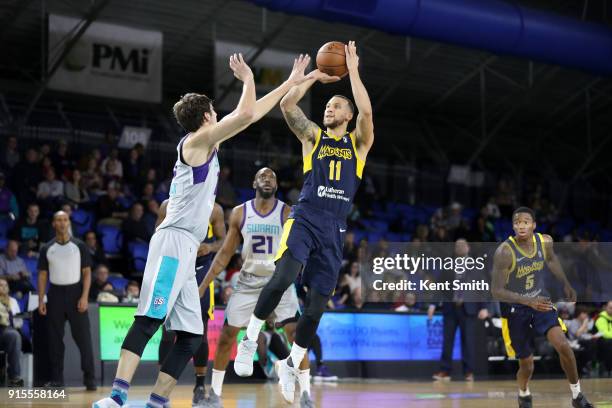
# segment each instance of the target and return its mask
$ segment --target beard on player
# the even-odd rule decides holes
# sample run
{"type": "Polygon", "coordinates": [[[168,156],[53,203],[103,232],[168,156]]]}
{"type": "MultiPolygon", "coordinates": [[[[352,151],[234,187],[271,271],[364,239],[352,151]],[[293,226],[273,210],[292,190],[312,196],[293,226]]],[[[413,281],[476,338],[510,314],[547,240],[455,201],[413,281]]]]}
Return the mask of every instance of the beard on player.
{"type": "Polygon", "coordinates": [[[345,121],[345,119],[341,119],[334,117],[324,116],[323,123],[327,128],[334,129],[342,125],[345,121]]]}
{"type": "Polygon", "coordinates": [[[264,199],[268,199],[273,197],[275,194],[277,189],[276,186],[272,185],[259,185],[259,183],[256,187],[256,191],[259,196],[264,199]]]}

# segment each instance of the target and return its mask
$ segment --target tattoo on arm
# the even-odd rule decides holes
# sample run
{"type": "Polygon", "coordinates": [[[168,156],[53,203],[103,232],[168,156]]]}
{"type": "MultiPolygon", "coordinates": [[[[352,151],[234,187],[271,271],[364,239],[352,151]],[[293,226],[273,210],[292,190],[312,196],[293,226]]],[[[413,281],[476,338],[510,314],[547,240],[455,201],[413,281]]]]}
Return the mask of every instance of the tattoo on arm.
{"type": "Polygon", "coordinates": [[[311,141],[314,139],[313,131],[314,123],[308,119],[300,108],[296,106],[292,109],[283,111],[287,123],[291,129],[301,141],[305,139],[311,141]]]}

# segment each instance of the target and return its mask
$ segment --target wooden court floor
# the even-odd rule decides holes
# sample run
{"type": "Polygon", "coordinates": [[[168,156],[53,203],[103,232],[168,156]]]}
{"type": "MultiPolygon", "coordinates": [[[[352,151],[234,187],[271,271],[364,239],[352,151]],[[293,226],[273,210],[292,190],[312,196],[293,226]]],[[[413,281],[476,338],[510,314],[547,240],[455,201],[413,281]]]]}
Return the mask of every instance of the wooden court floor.
{"type": "MultiPolygon", "coordinates": [[[[473,383],[457,382],[444,383],[373,380],[345,380],[335,384],[313,384],[312,389],[313,398],[317,407],[343,408],[368,407],[380,408],[384,407],[399,408],[403,407],[444,408],[482,408],[516,408],[516,387],[513,381],[477,381],[473,383]]],[[[275,382],[264,384],[225,384],[223,391],[223,407],[228,408],[273,407],[290,407],[281,401],[275,382]]],[[[109,388],[101,388],[96,392],[86,392],[78,388],[69,388],[69,401],[20,401],[8,398],[7,389],[2,387],[0,402],[1,407],[90,407],[92,401],[107,395],[109,388]]],[[[534,380],[530,388],[534,397],[534,407],[563,408],[571,408],[569,388],[565,380],[534,380]]],[[[597,408],[612,408],[612,379],[584,379],[581,386],[597,408]]],[[[181,386],[173,391],[171,403],[173,408],[191,407],[191,386],[181,386]]],[[[144,408],[149,389],[141,386],[131,388],[129,407],[134,408],[144,408]]]]}

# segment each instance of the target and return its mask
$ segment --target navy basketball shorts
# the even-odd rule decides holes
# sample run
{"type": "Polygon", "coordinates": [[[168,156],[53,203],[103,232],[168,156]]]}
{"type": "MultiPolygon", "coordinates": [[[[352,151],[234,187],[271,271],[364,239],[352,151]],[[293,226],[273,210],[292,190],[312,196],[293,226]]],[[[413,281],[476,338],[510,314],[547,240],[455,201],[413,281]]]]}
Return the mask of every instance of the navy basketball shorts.
{"type": "MultiPolygon", "coordinates": [[[[206,325],[209,318],[211,319],[214,312],[214,284],[212,281],[209,287],[200,299],[200,304],[203,322],[206,325]]],[[[196,279],[198,286],[202,283],[212,263],[213,256],[206,255],[208,256],[198,257],[196,261],[196,279]]]]}
{"type": "Polygon", "coordinates": [[[502,333],[508,357],[521,359],[528,357],[534,353],[533,341],[535,336],[544,335],[552,328],[557,326],[561,327],[564,332],[568,330],[562,320],[559,318],[556,310],[552,310],[547,312],[539,312],[530,307],[523,305],[512,305],[508,313],[502,319],[502,333]]]}
{"type": "Polygon", "coordinates": [[[293,210],[284,227],[279,248],[275,260],[277,262],[288,249],[291,255],[303,265],[302,283],[324,295],[328,296],[332,294],[336,286],[342,262],[343,247],[346,230],[346,222],[334,215],[321,210],[299,203],[293,210]]]}

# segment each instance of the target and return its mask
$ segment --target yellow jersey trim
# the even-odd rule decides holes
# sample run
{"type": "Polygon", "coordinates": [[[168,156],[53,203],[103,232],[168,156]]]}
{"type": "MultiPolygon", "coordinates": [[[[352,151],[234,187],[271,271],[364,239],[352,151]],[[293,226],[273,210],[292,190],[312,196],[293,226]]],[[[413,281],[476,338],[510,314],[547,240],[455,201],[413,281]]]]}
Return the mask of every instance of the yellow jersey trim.
{"type": "Polygon", "coordinates": [[[214,282],[211,282],[209,286],[209,290],[210,302],[209,308],[207,312],[210,320],[214,320],[214,310],[215,306],[214,295],[214,282]]]}
{"type": "Polygon", "coordinates": [[[286,223],[284,224],[283,231],[279,245],[279,248],[276,255],[273,262],[277,262],[288,248],[287,246],[287,242],[291,228],[295,219],[291,219],[287,219],[286,223]]]}
{"type": "Polygon", "coordinates": [[[354,134],[349,132],[349,136],[351,140],[357,162],[356,169],[356,173],[357,177],[362,178],[363,172],[365,165],[365,161],[363,160],[359,157],[356,145],[356,139],[354,134]]]}
{"type": "Polygon", "coordinates": [[[546,260],[546,251],[545,244],[546,244],[543,237],[541,233],[537,233],[538,236],[540,240],[541,245],[544,258],[545,262],[546,260]]]}
{"type": "Polygon", "coordinates": [[[519,252],[524,256],[529,258],[533,258],[537,253],[537,244],[536,240],[535,235],[532,235],[533,245],[533,250],[532,254],[528,254],[520,247],[512,236],[510,237],[509,238],[519,252]]]}
{"type": "Polygon", "coordinates": [[[507,355],[510,358],[516,358],[516,353],[512,345],[507,318],[503,318],[501,319],[502,325],[502,335],[507,355]]]}
{"type": "Polygon", "coordinates": [[[319,128],[315,139],[315,143],[312,149],[308,155],[304,156],[303,165],[303,172],[304,174],[312,170],[312,159],[313,155],[319,144],[321,137],[322,130],[323,129],[319,128]]]}

